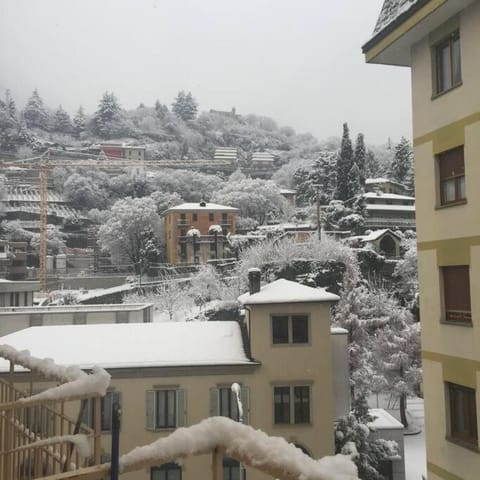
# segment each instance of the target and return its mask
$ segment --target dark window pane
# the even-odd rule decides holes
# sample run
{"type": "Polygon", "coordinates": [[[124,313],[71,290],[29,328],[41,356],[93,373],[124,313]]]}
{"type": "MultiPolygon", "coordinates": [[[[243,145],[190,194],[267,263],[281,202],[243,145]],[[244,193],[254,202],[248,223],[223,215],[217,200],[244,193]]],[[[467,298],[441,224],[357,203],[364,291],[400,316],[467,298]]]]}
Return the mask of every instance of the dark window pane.
{"type": "Polygon", "coordinates": [[[469,278],[469,266],[448,266],[442,268],[444,292],[445,314],[445,321],[471,323],[470,279],[469,278]]]}
{"type": "Polygon", "coordinates": [[[209,213],[209,221],[214,221],[214,213],[209,213]]]}
{"type": "Polygon", "coordinates": [[[157,397],[156,404],[156,428],[172,428],[176,426],[176,390],[160,390],[156,392],[157,397]]]}
{"type": "Polygon", "coordinates": [[[241,468],[241,466],[239,462],[233,459],[228,457],[223,457],[223,480],[245,480],[245,470],[241,468]]]}
{"type": "Polygon", "coordinates": [[[198,215],[197,213],[193,213],[192,215],[192,219],[195,223],[198,219],[198,215]]]}
{"type": "Polygon", "coordinates": [[[308,318],[305,314],[300,316],[292,316],[292,343],[308,343],[308,318]]]}
{"type": "Polygon", "coordinates": [[[294,386],[294,410],[295,418],[294,423],[310,423],[310,388],[307,386],[294,386]]]}
{"type": "Polygon", "coordinates": [[[289,342],[288,325],[288,316],[272,316],[272,340],[273,344],[284,344],[289,342]]]}
{"type": "Polygon", "coordinates": [[[232,419],[238,422],[239,418],[237,401],[235,395],[230,388],[220,388],[219,391],[220,408],[219,410],[220,416],[224,416],[232,419]]]}
{"type": "Polygon", "coordinates": [[[101,401],[101,427],[102,431],[109,431],[111,430],[113,399],[113,393],[108,391],[101,401]]]}
{"type": "Polygon", "coordinates": [[[460,44],[460,39],[456,38],[452,43],[452,58],[453,66],[452,64],[453,74],[453,84],[455,85],[461,82],[461,67],[460,44]]]}
{"type": "Polygon", "coordinates": [[[448,89],[452,87],[451,78],[451,73],[450,50],[450,44],[444,45],[446,46],[439,47],[439,80],[440,92],[448,89]]]}
{"type": "Polygon", "coordinates": [[[290,387],[286,386],[287,387],[274,387],[274,424],[290,423],[290,387]]]}
{"type": "Polygon", "coordinates": [[[451,436],[457,439],[476,445],[478,437],[477,430],[477,422],[476,407],[475,390],[470,388],[452,384],[448,384],[449,391],[450,411],[450,424],[451,436]]]}
{"type": "Polygon", "coordinates": [[[160,467],[152,467],[150,476],[151,480],[181,480],[182,476],[182,470],[180,466],[174,463],[169,463],[161,465],[160,467]]]}
{"type": "Polygon", "coordinates": [[[465,199],[465,179],[464,156],[464,151],[463,146],[444,152],[438,155],[438,161],[440,181],[440,199],[442,205],[459,201],[465,199]]]}

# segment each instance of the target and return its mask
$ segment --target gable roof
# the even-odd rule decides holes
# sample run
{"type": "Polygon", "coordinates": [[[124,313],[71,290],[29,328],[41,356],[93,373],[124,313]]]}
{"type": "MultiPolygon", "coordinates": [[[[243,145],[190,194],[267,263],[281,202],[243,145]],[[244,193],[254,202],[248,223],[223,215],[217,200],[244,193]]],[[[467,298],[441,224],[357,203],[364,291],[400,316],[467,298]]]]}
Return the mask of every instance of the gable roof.
{"type": "Polygon", "coordinates": [[[226,211],[237,212],[238,209],[230,206],[226,206],[212,203],[201,202],[205,204],[201,206],[199,201],[194,203],[185,203],[171,207],[161,213],[163,215],[169,212],[176,211],[181,211],[179,212],[188,211],[226,211]]]}
{"type": "MultiPolygon", "coordinates": [[[[214,322],[171,322],[149,323],[70,325],[32,327],[18,331],[0,338],[0,344],[7,344],[18,350],[29,350],[32,355],[41,358],[53,358],[57,364],[64,365],[74,364],[85,370],[96,365],[106,368],[127,368],[150,367],[247,364],[251,363],[245,354],[240,327],[237,322],[216,321],[214,322]]],[[[0,371],[8,371],[9,362],[0,358],[0,371]]]]}
{"type": "Polygon", "coordinates": [[[279,279],[262,287],[259,292],[252,295],[245,293],[239,297],[239,301],[245,305],[266,304],[294,303],[329,302],[334,302],[339,300],[338,296],[328,292],[323,288],[314,288],[284,279],[279,279]]]}
{"type": "Polygon", "coordinates": [[[413,11],[416,5],[418,9],[418,4],[424,4],[428,2],[428,0],[385,0],[375,26],[373,34],[374,36],[385,29],[401,17],[408,17],[413,11]]]}

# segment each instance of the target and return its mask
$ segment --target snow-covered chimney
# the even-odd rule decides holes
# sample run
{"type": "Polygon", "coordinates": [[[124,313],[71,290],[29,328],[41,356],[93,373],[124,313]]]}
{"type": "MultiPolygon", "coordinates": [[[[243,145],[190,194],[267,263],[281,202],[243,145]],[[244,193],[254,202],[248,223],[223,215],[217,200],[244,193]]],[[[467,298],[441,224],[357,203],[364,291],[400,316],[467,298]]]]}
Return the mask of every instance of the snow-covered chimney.
{"type": "Polygon", "coordinates": [[[250,268],[248,271],[249,287],[249,291],[250,295],[252,295],[260,291],[260,287],[261,273],[260,269],[256,268],[250,268]]]}

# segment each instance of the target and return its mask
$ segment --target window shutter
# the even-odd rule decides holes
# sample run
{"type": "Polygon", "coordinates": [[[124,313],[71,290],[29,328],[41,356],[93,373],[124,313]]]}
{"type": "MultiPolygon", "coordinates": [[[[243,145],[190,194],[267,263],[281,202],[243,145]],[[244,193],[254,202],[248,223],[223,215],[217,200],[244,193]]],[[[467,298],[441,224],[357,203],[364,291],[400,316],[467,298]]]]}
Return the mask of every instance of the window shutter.
{"type": "Polygon", "coordinates": [[[250,402],[249,387],[243,386],[241,386],[240,397],[243,409],[243,423],[245,424],[249,424],[250,422],[250,402]]]}
{"type": "Polygon", "coordinates": [[[116,403],[118,403],[120,411],[120,422],[119,426],[121,430],[122,407],[122,396],[121,392],[115,391],[113,393],[112,391],[113,396],[112,401],[112,414],[111,418],[113,419],[113,405],[116,403]]]}
{"type": "Polygon", "coordinates": [[[146,430],[155,430],[155,390],[148,390],[146,393],[146,430]]]}
{"type": "Polygon", "coordinates": [[[176,390],[176,416],[177,414],[176,423],[176,427],[181,427],[185,426],[186,422],[186,397],[185,390],[181,389],[176,390]]]}
{"type": "Polygon", "coordinates": [[[213,388],[210,388],[210,416],[218,416],[219,414],[219,389],[215,387],[211,387],[213,388]]]}

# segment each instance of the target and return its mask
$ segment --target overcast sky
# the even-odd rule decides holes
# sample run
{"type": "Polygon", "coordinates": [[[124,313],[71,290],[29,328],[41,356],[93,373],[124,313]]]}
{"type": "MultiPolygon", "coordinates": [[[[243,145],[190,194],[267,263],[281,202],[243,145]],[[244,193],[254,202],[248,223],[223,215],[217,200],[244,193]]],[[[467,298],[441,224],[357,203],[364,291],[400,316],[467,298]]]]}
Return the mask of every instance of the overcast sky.
{"type": "Polygon", "coordinates": [[[48,106],[55,108],[60,104],[72,114],[81,103],[89,113],[94,111],[104,90],[114,91],[124,108],[134,108],[141,102],[152,106],[157,99],[170,106],[178,90],[190,90],[199,103],[200,110],[237,108],[239,114],[255,113],[272,117],[281,125],[291,125],[298,132],[311,132],[320,139],[341,134],[341,124],[347,120],[353,135],[362,130],[368,143],[384,143],[389,136],[396,142],[402,135],[411,137],[410,69],[365,64],[361,46],[371,35],[383,0],[182,0],[0,0],[0,90],[10,89],[20,108],[36,87],[48,106]]]}

